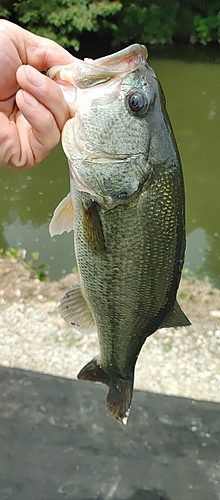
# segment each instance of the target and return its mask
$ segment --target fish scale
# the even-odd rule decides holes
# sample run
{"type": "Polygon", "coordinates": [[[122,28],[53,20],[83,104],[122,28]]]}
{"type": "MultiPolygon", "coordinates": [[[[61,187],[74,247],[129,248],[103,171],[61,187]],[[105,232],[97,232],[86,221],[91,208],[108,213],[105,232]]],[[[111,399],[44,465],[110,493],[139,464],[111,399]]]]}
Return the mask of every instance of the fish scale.
{"type": "MultiPolygon", "coordinates": [[[[96,318],[100,348],[99,362],[103,369],[108,371],[110,364],[119,377],[123,377],[133,369],[134,363],[144,340],[152,332],[147,329],[162,307],[170,307],[170,301],[174,304],[175,297],[170,299],[169,294],[173,277],[173,270],[169,263],[173,262],[177,244],[175,235],[178,215],[172,197],[169,205],[165,205],[163,216],[160,210],[162,204],[161,193],[173,187],[170,178],[164,187],[162,177],[159,183],[152,182],[152,192],[145,191],[131,204],[120,205],[111,210],[100,210],[100,216],[106,248],[106,252],[101,258],[89,250],[84,238],[81,211],[82,196],[74,193],[74,205],[77,222],[75,229],[75,243],[82,284],[92,312],[96,318]],[[169,217],[169,235],[172,240],[171,245],[167,233],[167,221],[169,217]],[[138,330],[141,341],[135,335],[138,330]],[[112,271],[116,267],[117,273],[112,271]],[[93,286],[90,286],[91,278],[93,286]]],[[[156,328],[160,325],[157,320],[156,328]]]]}
{"type": "Polygon", "coordinates": [[[160,327],[176,327],[190,324],[176,300],[185,251],[184,188],[180,158],[170,122],[167,114],[163,92],[154,72],[147,64],[146,47],[136,44],[123,50],[95,61],[85,60],[51,71],[51,77],[65,80],[73,86],[75,102],[70,102],[73,117],[65,124],[62,135],[62,143],[69,162],[71,192],[55,211],[50,227],[52,236],[74,228],[74,244],[80,279],[64,296],[59,306],[62,316],[81,332],[97,331],[99,352],[78,374],[79,379],[104,383],[109,386],[107,401],[107,413],[123,424],[127,423],[132,397],[135,364],[145,339],[160,327]]]}

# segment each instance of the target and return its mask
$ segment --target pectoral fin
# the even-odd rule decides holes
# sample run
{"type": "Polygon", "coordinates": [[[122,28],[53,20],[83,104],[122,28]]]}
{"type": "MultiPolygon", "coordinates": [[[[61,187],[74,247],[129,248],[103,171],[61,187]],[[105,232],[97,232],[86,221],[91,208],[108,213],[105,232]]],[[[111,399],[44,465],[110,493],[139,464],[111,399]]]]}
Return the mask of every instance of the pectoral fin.
{"type": "Polygon", "coordinates": [[[175,327],[173,328],[179,327],[192,325],[188,319],[182,310],[176,300],[174,306],[174,307],[164,320],[161,325],[160,328],[164,328],[175,327]]]}
{"type": "Polygon", "coordinates": [[[49,227],[49,231],[52,238],[55,235],[59,235],[66,231],[68,234],[74,227],[74,211],[70,192],[59,204],[55,210],[51,221],[49,227]]]}
{"type": "Polygon", "coordinates": [[[77,330],[82,333],[91,333],[96,331],[96,325],[88,304],[82,293],[80,284],[76,284],[68,290],[61,300],[59,305],[59,309],[61,316],[77,330]]]}

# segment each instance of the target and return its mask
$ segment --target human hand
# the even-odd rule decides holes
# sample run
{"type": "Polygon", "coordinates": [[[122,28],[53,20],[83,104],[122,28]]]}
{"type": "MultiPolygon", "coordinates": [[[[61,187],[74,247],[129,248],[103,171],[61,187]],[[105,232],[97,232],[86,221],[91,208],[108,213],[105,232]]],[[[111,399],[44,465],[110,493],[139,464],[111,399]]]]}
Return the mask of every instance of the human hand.
{"type": "Polygon", "coordinates": [[[51,40],[37,36],[6,20],[0,20],[0,146],[0,166],[19,169],[26,169],[38,164],[59,142],[62,128],[69,117],[69,110],[59,86],[45,75],[41,73],[54,65],[71,63],[74,59],[67,51],[51,40]]]}

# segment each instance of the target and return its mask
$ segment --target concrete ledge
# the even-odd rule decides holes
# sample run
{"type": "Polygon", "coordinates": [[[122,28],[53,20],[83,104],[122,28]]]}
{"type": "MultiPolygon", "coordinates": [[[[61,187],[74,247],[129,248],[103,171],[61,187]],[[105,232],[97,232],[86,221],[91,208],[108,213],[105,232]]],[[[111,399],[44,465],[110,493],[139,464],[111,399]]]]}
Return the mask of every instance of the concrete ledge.
{"type": "Polygon", "coordinates": [[[220,500],[220,404],[135,391],[128,426],[125,428],[105,415],[105,401],[106,391],[105,386],[82,382],[27,371],[0,367],[0,388],[1,392],[0,413],[0,500],[7,500],[82,500],[108,500],[112,499],[141,500],[220,500]]]}

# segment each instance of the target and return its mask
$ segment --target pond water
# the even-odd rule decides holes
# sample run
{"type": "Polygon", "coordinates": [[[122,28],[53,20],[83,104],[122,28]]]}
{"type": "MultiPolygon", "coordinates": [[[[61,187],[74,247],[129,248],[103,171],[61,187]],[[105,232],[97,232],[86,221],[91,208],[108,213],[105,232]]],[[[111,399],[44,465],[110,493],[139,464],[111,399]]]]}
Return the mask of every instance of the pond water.
{"type": "MultiPolygon", "coordinates": [[[[157,52],[153,49],[149,49],[150,54],[149,61],[160,79],[166,96],[167,106],[182,159],[185,180],[187,245],[185,268],[196,271],[201,278],[208,276],[215,286],[220,287],[220,90],[220,51],[217,55],[207,50],[203,49],[192,52],[192,47],[184,48],[173,47],[169,56],[166,50],[157,52]]],[[[49,266],[51,279],[58,279],[76,266],[73,248],[73,234],[64,234],[51,239],[48,232],[48,226],[53,211],[59,202],[69,192],[69,182],[67,161],[59,145],[40,165],[33,169],[23,172],[13,172],[0,168],[0,194],[1,200],[0,223],[0,247],[5,249],[11,247],[15,248],[19,247],[27,249],[26,259],[30,261],[32,252],[40,252],[37,264],[42,262],[49,266]]],[[[88,49],[87,56],[95,57],[88,49]]]]}

